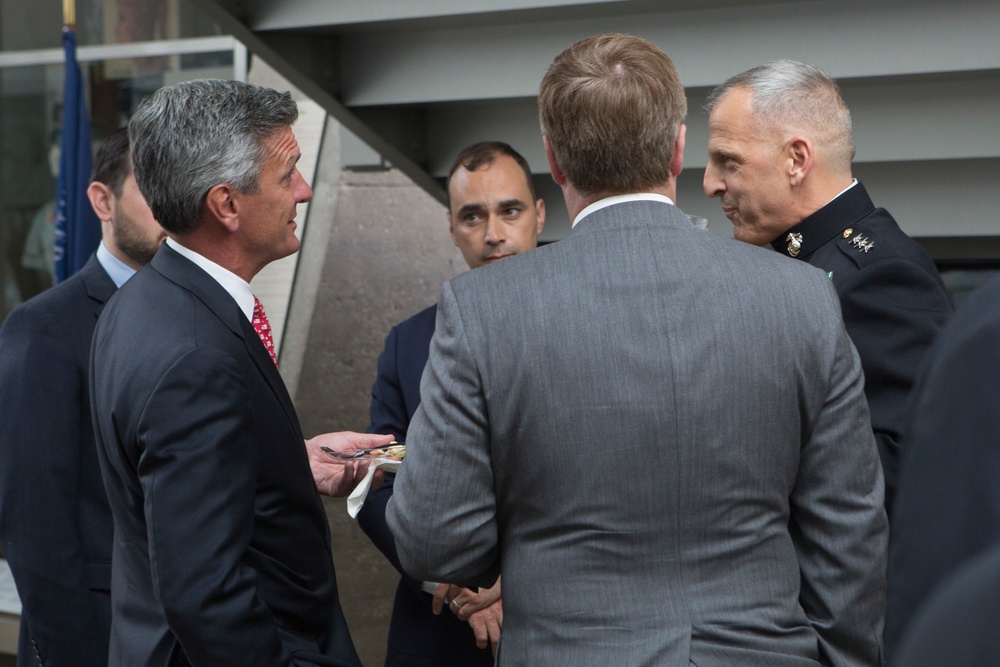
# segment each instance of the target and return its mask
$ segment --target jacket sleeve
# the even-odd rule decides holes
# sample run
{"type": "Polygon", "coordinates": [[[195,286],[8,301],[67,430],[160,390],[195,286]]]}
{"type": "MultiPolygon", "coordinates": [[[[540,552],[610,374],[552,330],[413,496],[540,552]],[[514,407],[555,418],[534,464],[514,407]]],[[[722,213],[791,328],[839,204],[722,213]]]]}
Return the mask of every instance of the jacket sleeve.
{"type": "Polygon", "coordinates": [[[386,514],[405,571],[422,580],[451,582],[466,586],[491,586],[499,574],[499,552],[495,494],[489,448],[488,418],[485,398],[475,358],[470,348],[459,306],[450,284],[446,283],[442,290],[428,362],[420,386],[421,401],[410,426],[408,437],[414,444],[396,476],[393,497],[389,501],[386,514]]]}
{"type": "Polygon", "coordinates": [[[252,403],[250,385],[237,361],[218,350],[206,346],[181,356],[157,382],[142,411],[136,428],[142,451],[136,467],[142,490],[153,589],[170,627],[193,665],[232,665],[234,656],[253,656],[255,664],[291,664],[292,657],[280,639],[276,619],[259,592],[261,580],[248,553],[257,513],[258,442],[252,418],[245,407],[252,403]]]}
{"type": "Polygon", "coordinates": [[[893,257],[871,263],[853,275],[840,289],[840,299],[845,325],[862,361],[871,419],[885,476],[887,511],[891,517],[898,469],[900,435],[905,423],[905,407],[923,360],[932,343],[952,312],[952,307],[947,295],[935,279],[916,263],[905,258],[893,257]]]}
{"type": "MultiPolygon", "coordinates": [[[[409,422],[397,360],[399,353],[399,338],[398,327],[393,327],[387,337],[384,348],[377,361],[377,374],[371,393],[369,433],[392,434],[399,441],[405,441],[409,422]]],[[[415,591],[421,591],[421,582],[408,575],[400,564],[393,537],[386,522],[386,506],[393,493],[395,474],[389,473],[380,487],[368,495],[357,517],[359,525],[372,542],[401,574],[406,585],[415,591]]]]}
{"type": "Polygon", "coordinates": [[[799,473],[790,498],[791,515],[789,528],[798,557],[801,578],[800,603],[819,638],[821,664],[841,666],[869,666],[881,664],[881,641],[885,604],[885,578],[888,526],[884,507],[882,471],[870,425],[863,389],[864,381],[858,356],[842,327],[832,345],[826,395],[801,449],[799,473]]]}

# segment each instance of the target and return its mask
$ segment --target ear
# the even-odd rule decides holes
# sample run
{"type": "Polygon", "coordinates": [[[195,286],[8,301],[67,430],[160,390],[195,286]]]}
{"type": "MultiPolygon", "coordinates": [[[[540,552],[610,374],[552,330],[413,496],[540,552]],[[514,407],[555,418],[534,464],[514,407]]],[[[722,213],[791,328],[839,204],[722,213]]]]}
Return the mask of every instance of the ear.
{"type": "Polygon", "coordinates": [[[558,163],[550,142],[547,136],[543,134],[543,143],[546,156],[553,179],[560,187],[564,186],[566,182],[566,178],[558,163]]]}
{"type": "Polygon", "coordinates": [[[787,143],[785,149],[789,181],[792,187],[800,186],[813,167],[815,159],[815,149],[810,139],[796,134],[787,143]]]}
{"type": "Polygon", "coordinates": [[[211,216],[216,219],[230,232],[236,232],[239,228],[240,223],[236,198],[237,192],[230,184],[219,184],[210,189],[206,197],[204,207],[211,216]]]}
{"type": "Polygon", "coordinates": [[[537,217],[536,236],[540,236],[544,228],[545,218],[545,204],[543,199],[539,198],[535,203],[537,217]]]}
{"type": "Polygon", "coordinates": [[[87,195],[98,218],[103,222],[112,220],[112,193],[109,187],[105,184],[100,182],[94,181],[87,188],[87,195]]]}
{"type": "Polygon", "coordinates": [[[681,173],[683,166],[684,150],[686,143],[686,125],[682,123],[679,126],[677,136],[674,147],[670,167],[670,174],[675,178],[681,173]]]}
{"type": "Polygon", "coordinates": [[[455,237],[454,227],[452,215],[450,209],[446,213],[447,218],[449,227],[449,234],[455,246],[458,247],[458,243],[455,237]]]}

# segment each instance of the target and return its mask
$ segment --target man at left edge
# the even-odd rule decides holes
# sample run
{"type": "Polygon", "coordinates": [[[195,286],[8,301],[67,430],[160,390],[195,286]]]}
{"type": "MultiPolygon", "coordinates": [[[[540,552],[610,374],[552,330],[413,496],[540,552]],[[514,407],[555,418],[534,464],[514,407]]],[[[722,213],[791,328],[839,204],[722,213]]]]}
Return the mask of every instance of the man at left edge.
{"type": "Polygon", "coordinates": [[[102,241],[94,255],[76,274],[13,310],[0,331],[0,485],[0,537],[22,604],[18,646],[18,665],[72,665],[82,667],[107,665],[110,618],[110,579],[113,524],[97,460],[89,403],[89,347],[99,314],[114,292],[150,261],[165,236],[140,193],[132,173],[127,132],[122,128],[103,141],[96,154],[88,196],[102,226],[102,241]]]}

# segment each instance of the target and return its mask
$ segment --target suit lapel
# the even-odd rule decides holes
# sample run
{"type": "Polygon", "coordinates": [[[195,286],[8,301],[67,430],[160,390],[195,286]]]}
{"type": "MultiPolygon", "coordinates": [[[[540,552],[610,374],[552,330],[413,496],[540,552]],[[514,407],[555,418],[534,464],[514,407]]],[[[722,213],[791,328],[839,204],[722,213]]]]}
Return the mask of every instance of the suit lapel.
{"type": "Polygon", "coordinates": [[[249,356],[281,405],[294,429],[300,432],[296,413],[281,376],[252,326],[230,294],[211,276],[195,264],[175,251],[165,242],[155,256],[150,266],[165,277],[196,296],[231,332],[242,340],[249,356]]]}
{"type": "Polygon", "coordinates": [[[155,256],[150,266],[170,281],[195,295],[206,307],[218,317],[221,322],[235,334],[242,338],[244,333],[239,321],[242,314],[237,304],[230,294],[211,276],[195,264],[175,251],[165,242],[155,256]]]}
{"type": "Polygon", "coordinates": [[[99,316],[104,306],[113,295],[117,289],[116,285],[97,259],[96,255],[92,255],[84,267],[79,271],[85,286],[87,294],[93,305],[95,319],[99,316]]]}
{"type": "Polygon", "coordinates": [[[258,336],[251,323],[241,316],[240,321],[243,331],[243,339],[250,357],[261,374],[266,380],[288,416],[291,423],[298,429],[298,423],[296,414],[286,387],[275,364],[258,336]]]}

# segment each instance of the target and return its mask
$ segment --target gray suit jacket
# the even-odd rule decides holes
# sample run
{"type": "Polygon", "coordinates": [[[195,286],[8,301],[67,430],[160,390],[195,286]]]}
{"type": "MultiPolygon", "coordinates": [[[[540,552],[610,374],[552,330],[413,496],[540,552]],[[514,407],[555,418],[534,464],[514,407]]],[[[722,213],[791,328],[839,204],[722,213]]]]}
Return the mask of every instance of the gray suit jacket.
{"type": "Polygon", "coordinates": [[[628,202],[590,214],[561,242],[462,275],[444,286],[418,410],[408,433],[409,448],[387,511],[402,563],[415,578],[487,585],[502,569],[505,617],[499,659],[501,665],[812,665],[879,665],[887,533],[881,469],[871,429],[858,356],[845,332],[835,292],[823,272],[767,251],[694,229],[676,207],[653,202],[628,202]]]}

